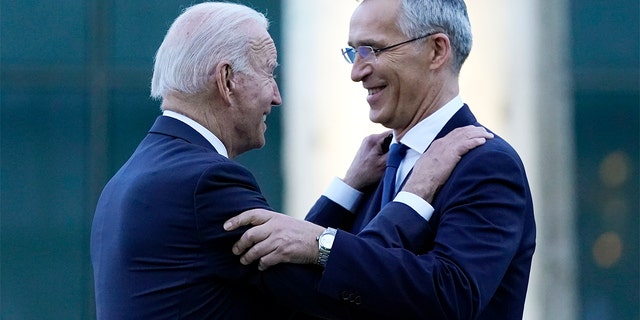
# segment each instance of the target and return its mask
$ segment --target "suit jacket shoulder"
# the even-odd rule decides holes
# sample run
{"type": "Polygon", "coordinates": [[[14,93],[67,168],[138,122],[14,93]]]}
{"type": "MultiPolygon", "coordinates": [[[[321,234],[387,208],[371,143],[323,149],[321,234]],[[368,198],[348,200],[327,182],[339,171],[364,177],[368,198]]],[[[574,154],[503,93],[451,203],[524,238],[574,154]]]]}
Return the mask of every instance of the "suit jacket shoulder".
{"type": "Polygon", "coordinates": [[[231,251],[232,245],[245,229],[228,232],[224,231],[222,225],[227,219],[249,209],[269,207],[251,173],[241,165],[218,154],[208,141],[187,125],[173,118],[159,117],[149,132],[129,159],[106,185],[99,200],[93,222],[91,240],[91,252],[95,280],[97,313],[101,319],[122,319],[217,318],[222,319],[253,318],[263,314],[279,314],[268,296],[262,294],[261,275],[255,266],[243,266],[231,251]],[[246,308],[247,302],[256,308],[246,308]]]}

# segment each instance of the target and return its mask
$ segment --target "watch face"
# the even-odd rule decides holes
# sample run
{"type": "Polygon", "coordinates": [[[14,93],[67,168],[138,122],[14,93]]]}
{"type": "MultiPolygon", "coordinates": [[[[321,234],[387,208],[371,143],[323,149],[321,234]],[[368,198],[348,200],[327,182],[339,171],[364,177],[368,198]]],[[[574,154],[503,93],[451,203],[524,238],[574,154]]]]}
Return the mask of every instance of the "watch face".
{"type": "Polygon", "coordinates": [[[319,242],[322,247],[329,249],[331,249],[333,243],[334,237],[334,235],[330,234],[325,234],[320,237],[319,242]]]}

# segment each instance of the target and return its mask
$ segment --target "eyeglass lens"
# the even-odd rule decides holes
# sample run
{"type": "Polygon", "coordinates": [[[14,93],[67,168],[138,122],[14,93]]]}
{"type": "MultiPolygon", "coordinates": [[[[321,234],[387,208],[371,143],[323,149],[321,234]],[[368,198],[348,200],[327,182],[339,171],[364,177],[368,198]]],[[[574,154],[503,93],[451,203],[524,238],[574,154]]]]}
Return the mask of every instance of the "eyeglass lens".
{"type": "Polygon", "coordinates": [[[425,35],[398,43],[382,48],[374,50],[371,46],[360,46],[356,48],[349,47],[341,50],[346,61],[351,64],[355,63],[356,55],[359,54],[362,58],[366,60],[373,55],[374,59],[377,53],[397,47],[414,41],[428,37],[433,35],[438,32],[430,32],[425,35]]]}
{"type": "Polygon", "coordinates": [[[356,54],[356,50],[355,49],[351,47],[347,47],[347,48],[342,49],[342,53],[344,58],[347,62],[351,64],[354,63],[356,54]]]}
{"type": "Polygon", "coordinates": [[[368,46],[361,46],[357,48],[354,48],[350,47],[342,49],[342,52],[344,57],[347,62],[352,64],[355,63],[356,57],[359,54],[362,58],[366,60],[371,57],[374,53],[372,48],[368,46]]]}

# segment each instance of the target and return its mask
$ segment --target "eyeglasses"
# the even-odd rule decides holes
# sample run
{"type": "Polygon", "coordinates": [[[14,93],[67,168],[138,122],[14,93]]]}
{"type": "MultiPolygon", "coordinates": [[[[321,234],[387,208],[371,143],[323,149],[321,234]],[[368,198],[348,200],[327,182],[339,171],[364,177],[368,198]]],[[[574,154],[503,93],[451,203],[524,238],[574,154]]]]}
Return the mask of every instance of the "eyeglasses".
{"type": "Polygon", "coordinates": [[[350,64],[355,63],[356,57],[358,53],[364,60],[376,59],[378,53],[412,42],[434,35],[437,32],[433,32],[425,35],[389,46],[379,49],[375,49],[370,46],[360,46],[356,48],[350,47],[345,48],[341,49],[344,59],[350,64]]]}

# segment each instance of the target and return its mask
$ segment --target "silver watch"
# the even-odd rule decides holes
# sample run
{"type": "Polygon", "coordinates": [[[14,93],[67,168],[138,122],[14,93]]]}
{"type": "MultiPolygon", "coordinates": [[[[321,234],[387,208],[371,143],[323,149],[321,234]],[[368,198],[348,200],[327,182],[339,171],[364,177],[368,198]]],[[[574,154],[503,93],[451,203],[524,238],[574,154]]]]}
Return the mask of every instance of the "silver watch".
{"type": "Polygon", "coordinates": [[[325,267],[332,247],[335,237],[337,230],[333,228],[327,228],[324,232],[319,235],[316,239],[318,242],[319,252],[318,259],[316,263],[321,266],[325,267]]]}

